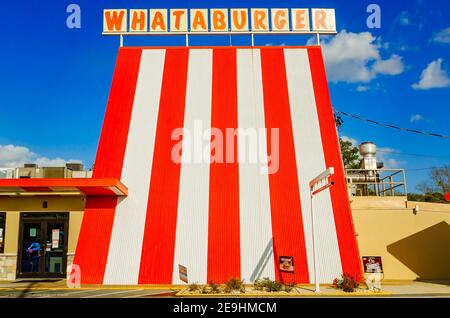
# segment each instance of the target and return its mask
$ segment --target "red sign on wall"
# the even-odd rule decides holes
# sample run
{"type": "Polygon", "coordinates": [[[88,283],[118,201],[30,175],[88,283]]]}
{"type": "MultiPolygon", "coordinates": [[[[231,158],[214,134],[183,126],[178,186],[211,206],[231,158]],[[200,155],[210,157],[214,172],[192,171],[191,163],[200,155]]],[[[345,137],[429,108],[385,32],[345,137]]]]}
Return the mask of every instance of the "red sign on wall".
{"type": "Polygon", "coordinates": [[[362,258],[364,270],[365,273],[383,273],[383,271],[382,260],[380,256],[363,256],[362,258]]]}
{"type": "Polygon", "coordinates": [[[285,272],[294,273],[294,258],[289,256],[281,256],[280,255],[279,260],[280,271],[285,272]]]}

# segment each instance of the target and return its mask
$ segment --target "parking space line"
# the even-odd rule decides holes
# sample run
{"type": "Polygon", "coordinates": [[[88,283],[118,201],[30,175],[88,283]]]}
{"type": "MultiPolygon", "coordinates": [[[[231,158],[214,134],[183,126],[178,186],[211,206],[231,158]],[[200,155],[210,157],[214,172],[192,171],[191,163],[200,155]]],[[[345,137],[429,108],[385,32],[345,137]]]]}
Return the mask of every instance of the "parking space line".
{"type": "Polygon", "coordinates": [[[162,291],[160,292],[149,293],[143,294],[134,295],[123,297],[120,298],[139,298],[147,296],[152,296],[161,295],[159,294],[163,293],[165,294],[169,292],[162,291]]]}
{"type": "Polygon", "coordinates": [[[94,298],[104,296],[114,295],[116,294],[127,293],[134,292],[142,290],[143,289],[136,289],[132,290],[125,290],[109,293],[95,295],[82,297],[83,298],[94,298]]]}
{"type": "MultiPolygon", "coordinates": [[[[70,292],[64,291],[66,292],[59,291],[55,291],[55,297],[59,298],[64,297],[69,297],[74,294],[85,293],[89,293],[98,291],[100,289],[95,289],[91,290],[86,290],[70,292]]],[[[42,296],[38,298],[49,298],[49,296],[42,296]]]]}

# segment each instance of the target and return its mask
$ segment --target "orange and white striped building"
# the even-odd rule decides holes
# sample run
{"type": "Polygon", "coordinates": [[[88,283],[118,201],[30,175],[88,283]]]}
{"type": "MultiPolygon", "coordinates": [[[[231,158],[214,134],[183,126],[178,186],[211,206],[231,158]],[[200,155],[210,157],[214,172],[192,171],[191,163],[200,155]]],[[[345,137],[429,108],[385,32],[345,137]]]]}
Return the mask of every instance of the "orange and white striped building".
{"type": "MultiPolygon", "coordinates": [[[[267,277],[287,282],[306,283],[314,281],[311,224],[311,207],[309,181],[328,167],[335,167],[334,186],[317,196],[314,203],[318,268],[321,283],[329,283],[342,273],[361,274],[358,251],[322,56],[320,47],[280,47],[162,48],[126,47],[119,51],[92,178],[116,178],[128,188],[128,197],[88,196],[74,261],[81,271],[81,282],[93,284],[180,284],[178,265],[187,267],[189,282],[222,282],[236,276],[250,283],[258,278],[267,277]],[[269,158],[262,162],[269,166],[273,139],[269,131],[275,127],[279,133],[279,161],[276,173],[261,174],[261,163],[246,162],[240,155],[244,147],[244,137],[238,134],[223,143],[235,149],[233,160],[224,162],[183,160],[190,153],[182,151],[187,146],[187,139],[182,140],[180,164],[172,160],[171,151],[178,141],[172,139],[172,132],[179,127],[192,131],[199,120],[205,129],[215,129],[225,133],[227,128],[264,128],[267,134],[260,145],[269,158]],[[279,268],[279,256],[294,257],[294,273],[281,272],[279,268]]],[[[211,150],[209,138],[205,145],[208,157],[211,150]]]]}

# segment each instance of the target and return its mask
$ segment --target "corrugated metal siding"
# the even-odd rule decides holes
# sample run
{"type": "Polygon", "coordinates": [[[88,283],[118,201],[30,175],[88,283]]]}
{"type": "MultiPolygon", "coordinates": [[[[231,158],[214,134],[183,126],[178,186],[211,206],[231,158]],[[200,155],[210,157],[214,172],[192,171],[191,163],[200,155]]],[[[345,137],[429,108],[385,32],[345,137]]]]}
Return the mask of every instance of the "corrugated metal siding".
{"type": "Polygon", "coordinates": [[[142,53],[139,75],[137,83],[124,160],[121,180],[128,186],[129,196],[124,199],[120,199],[116,209],[104,280],[104,284],[137,284],[139,272],[149,189],[150,175],[153,157],[157,122],[165,54],[165,50],[147,50],[142,53]]]}
{"type": "Polygon", "coordinates": [[[273,256],[272,229],[270,203],[269,181],[268,174],[262,171],[268,170],[267,162],[261,164],[256,159],[267,156],[267,143],[265,131],[264,112],[260,51],[256,50],[245,49],[237,51],[237,82],[238,92],[239,128],[244,130],[248,129],[248,135],[239,134],[239,179],[240,201],[240,225],[241,247],[241,278],[248,282],[252,282],[257,279],[267,277],[275,279],[273,256]],[[257,128],[260,135],[250,129],[257,128]],[[250,161],[251,156],[257,156],[250,161]]]}
{"type": "MultiPolygon", "coordinates": [[[[307,49],[285,49],[286,66],[294,135],[296,161],[303,215],[303,222],[305,229],[305,238],[307,247],[310,282],[314,281],[313,257],[312,244],[311,211],[309,181],[327,169],[325,162],[313,87],[307,49]]],[[[318,262],[317,266],[321,282],[330,282],[342,273],[337,237],[330,195],[328,190],[316,196],[313,203],[315,231],[315,241],[318,253],[318,262]]]]}
{"type": "MultiPolygon", "coordinates": [[[[115,199],[107,201],[93,198],[88,201],[74,263],[82,266],[82,283],[134,284],[141,283],[180,283],[177,265],[187,266],[189,282],[207,283],[208,278],[224,280],[233,275],[250,282],[261,276],[299,282],[313,282],[310,203],[308,181],[331,165],[337,170],[335,187],[318,195],[314,202],[316,237],[321,282],[328,283],[342,272],[359,273],[359,259],[345,186],[320,48],[267,48],[256,49],[188,49],[170,49],[175,57],[181,50],[189,55],[186,79],[162,75],[180,63],[164,63],[165,50],[124,48],[120,51],[98,153],[94,177],[119,176],[129,189],[129,196],[117,205],[115,199]],[[277,173],[265,176],[260,169],[267,167],[268,162],[251,163],[243,159],[243,147],[239,155],[238,175],[218,174],[211,185],[210,143],[207,129],[211,128],[214,108],[222,114],[214,119],[221,128],[280,128],[280,167],[277,173]],[[177,125],[183,110],[184,126],[192,135],[182,141],[182,164],[178,167],[167,161],[171,142],[170,130],[177,125]],[[278,267],[278,256],[295,256],[295,274],[281,273],[278,267]],[[165,113],[157,118],[160,96],[164,96],[165,113]],[[201,147],[202,158],[194,158],[194,147],[201,147]],[[169,108],[173,100],[175,112],[173,119],[169,108]],[[171,84],[176,82],[174,96],[170,95],[171,84]],[[161,146],[156,155],[152,149],[158,142],[161,146]],[[226,187],[220,185],[221,178],[229,180],[226,187]],[[233,193],[233,202],[228,201],[227,193],[233,193]],[[153,201],[146,203],[154,188],[153,201]],[[158,163],[150,174],[155,157],[158,163]],[[216,192],[211,200],[212,185],[216,192]]],[[[272,135],[258,130],[257,151],[271,156],[272,135]]],[[[241,132],[238,136],[238,145],[244,147],[247,136],[241,132]]],[[[223,170],[219,163],[214,169],[223,170]]]]}
{"type": "MultiPolygon", "coordinates": [[[[172,282],[176,284],[180,284],[178,268],[179,264],[187,267],[189,282],[205,283],[207,279],[208,222],[209,202],[209,165],[209,149],[208,142],[203,154],[208,157],[208,161],[203,161],[203,158],[195,158],[193,154],[195,148],[202,144],[193,144],[190,138],[183,138],[183,147],[180,182],[176,238],[172,282]]],[[[209,129],[211,125],[212,50],[190,50],[184,124],[185,130],[190,132],[192,139],[195,132],[195,126],[201,122],[204,129],[209,129]]]]}

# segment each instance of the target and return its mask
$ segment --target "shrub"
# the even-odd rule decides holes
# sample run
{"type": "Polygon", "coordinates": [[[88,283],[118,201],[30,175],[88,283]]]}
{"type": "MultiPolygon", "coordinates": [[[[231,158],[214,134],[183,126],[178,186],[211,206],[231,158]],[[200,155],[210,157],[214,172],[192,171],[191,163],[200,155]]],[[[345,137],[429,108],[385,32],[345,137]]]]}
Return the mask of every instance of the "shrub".
{"type": "Polygon", "coordinates": [[[210,281],[209,284],[210,291],[215,294],[220,293],[220,286],[212,281],[210,281]]]}
{"type": "Polygon", "coordinates": [[[197,283],[192,283],[188,286],[188,290],[192,292],[194,292],[198,290],[200,290],[200,285],[197,283]]]}
{"type": "Polygon", "coordinates": [[[264,280],[259,279],[255,280],[255,281],[253,285],[254,289],[260,291],[264,290],[265,287],[264,280]]]}
{"type": "Polygon", "coordinates": [[[355,289],[359,287],[360,283],[360,278],[357,276],[353,277],[353,276],[347,273],[345,273],[339,278],[337,278],[333,280],[333,287],[338,289],[342,289],[345,292],[354,292],[355,289]]]}
{"type": "Polygon", "coordinates": [[[260,291],[265,290],[268,292],[272,292],[281,291],[283,287],[283,285],[279,282],[270,280],[268,277],[262,279],[257,279],[254,283],[254,289],[260,291]]]}
{"type": "Polygon", "coordinates": [[[244,282],[237,278],[230,278],[225,284],[225,288],[231,291],[236,290],[241,290],[244,284],[242,283],[244,282]]]}
{"type": "Polygon", "coordinates": [[[207,285],[204,285],[201,289],[201,293],[204,294],[209,294],[210,292],[210,291],[207,285]]]}
{"type": "Polygon", "coordinates": [[[265,287],[268,292],[277,292],[282,290],[282,284],[280,282],[269,280],[268,279],[265,283],[265,287]]]}

